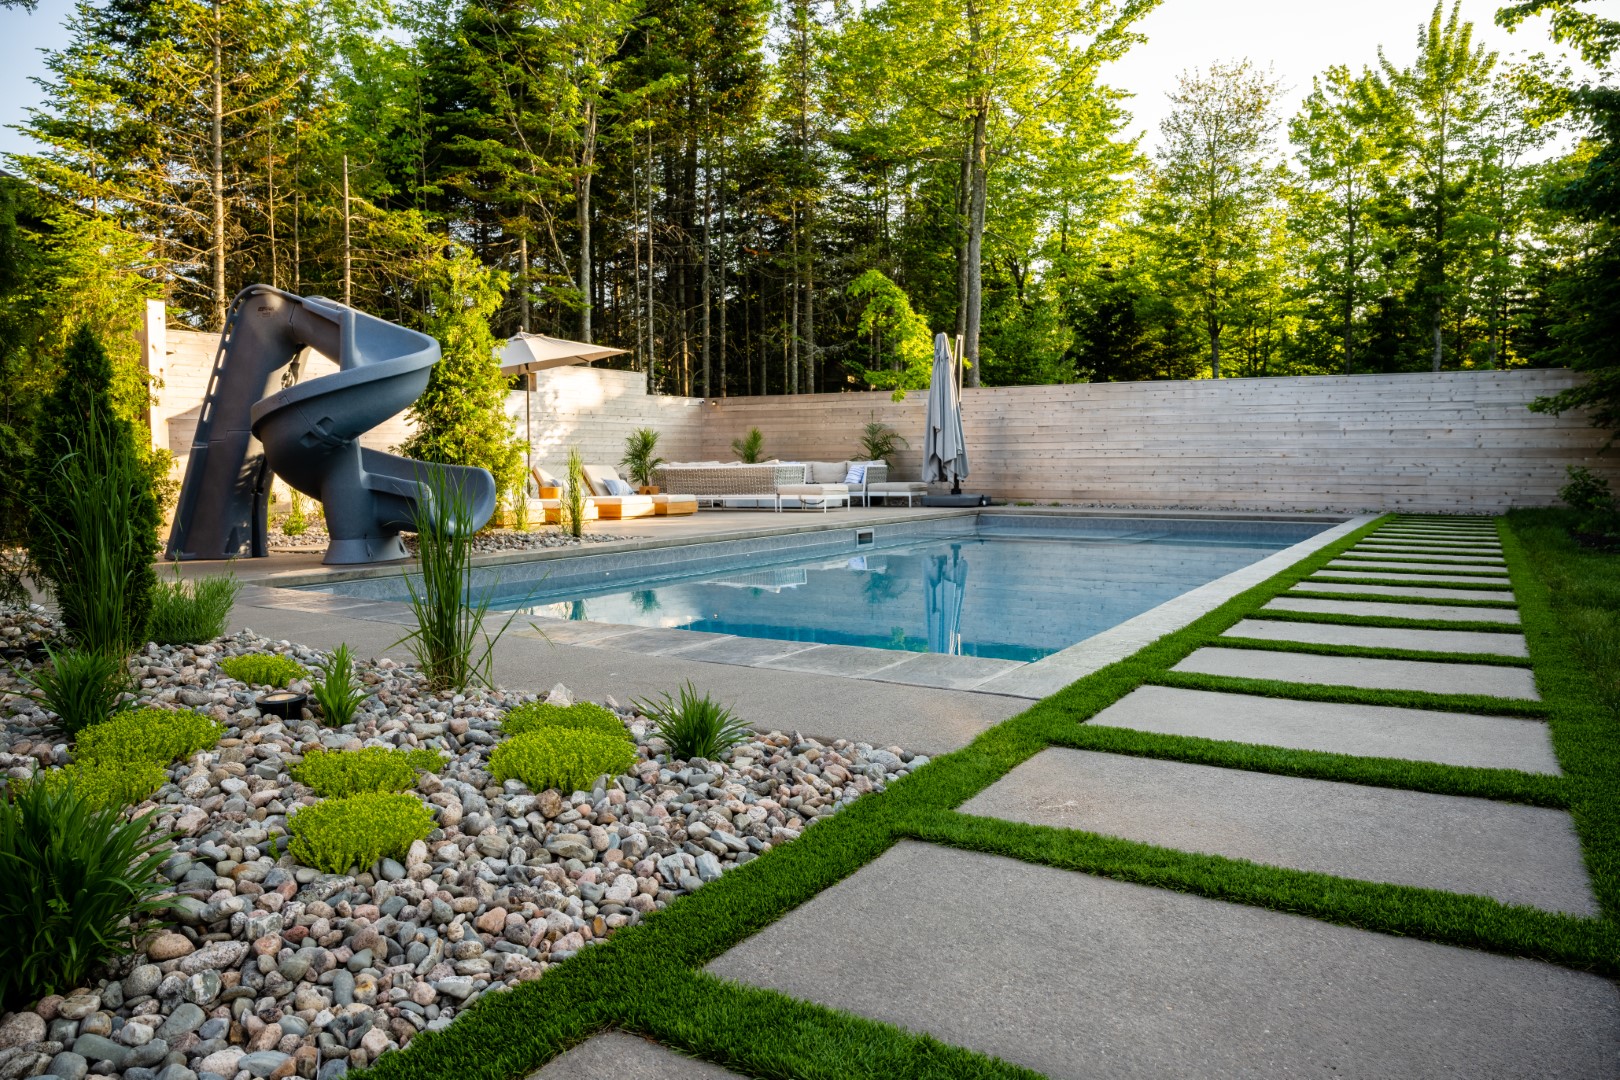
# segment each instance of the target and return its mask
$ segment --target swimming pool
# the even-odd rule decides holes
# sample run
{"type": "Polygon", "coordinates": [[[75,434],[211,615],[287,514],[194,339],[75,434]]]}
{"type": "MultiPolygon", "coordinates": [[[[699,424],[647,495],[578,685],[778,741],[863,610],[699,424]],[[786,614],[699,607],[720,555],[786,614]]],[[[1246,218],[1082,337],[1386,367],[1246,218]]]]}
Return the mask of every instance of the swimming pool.
{"type": "MultiPolygon", "coordinates": [[[[1313,535],[1328,525],[1296,522],[1061,517],[1057,515],[983,514],[971,517],[858,530],[833,530],[741,542],[689,545],[621,556],[583,556],[483,570],[474,588],[493,587],[496,608],[561,619],[701,631],[748,637],[1034,662],[1313,535]]],[[[325,585],[325,591],[403,600],[403,577],[325,585]]]]}

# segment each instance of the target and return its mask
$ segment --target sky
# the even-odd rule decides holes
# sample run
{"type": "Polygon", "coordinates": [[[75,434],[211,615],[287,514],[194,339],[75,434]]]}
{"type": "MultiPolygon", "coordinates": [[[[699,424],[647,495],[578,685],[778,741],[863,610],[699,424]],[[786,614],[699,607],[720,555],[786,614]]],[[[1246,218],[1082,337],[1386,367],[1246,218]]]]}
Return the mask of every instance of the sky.
{"type": "MultiPolygon", "coordinates": [[[[1247,58],[1272,69],[1283,85],[1280,115],[1290,117],[1310,89],[1313,76],[1337,62],[1356,68],[1374,63],[1380,43],[1392,61],[1404,65],[1415,53],[1416,35],[1433,10],[1430,0],[1165,0],[1138,25],[1149,39],[1106,70],[1107,82],[1133,94],[1131,132],[1144,134],[1142,148],[1151,151],[1156,143],[1159,123],[1167,110],[1166,94],[1175,87],[1177,75],[1190,68],[1247,58]]],[[[33,13],[0,8],[0,153],[27,151],[31,143],[8,126],[23,121],[25,108],[39,100],[39,90],[29,79],[44,72],[39,49],[58,47],[66,41],[61,22],[71,7],[69,0],[41,0],[33,13]]],[[[1475,38],[1504,53],[1554,51],[1539,20],[1508,34],[1491,21],[1502,0],[1462,0],[1463,16],[1475,23],[1475,38]]],[[[1595,13],[1620,20],[1620,0],[1600,0],[1587,6],[1595,13]]]]}

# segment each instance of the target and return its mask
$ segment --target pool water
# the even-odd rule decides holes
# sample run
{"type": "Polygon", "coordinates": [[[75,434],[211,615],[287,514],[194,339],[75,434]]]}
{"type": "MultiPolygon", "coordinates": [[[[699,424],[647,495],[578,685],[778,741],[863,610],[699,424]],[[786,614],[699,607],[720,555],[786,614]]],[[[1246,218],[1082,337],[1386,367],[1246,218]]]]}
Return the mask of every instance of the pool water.
{"type": "Polygon", "coordinates": [[[964,535],[931,538],[844,554],[775,562],[734,570],[664,578],[630,586],[621,581],[592,591],[577,584],[546,592],[544,582],[500,587],[494,607],[554,618],[681,629],[780,640],[1032,661],[1067,647],[1297,542],[1303,536],[1250,531],[1227,538],[1206,535],[1113,539],[964,535]]]}

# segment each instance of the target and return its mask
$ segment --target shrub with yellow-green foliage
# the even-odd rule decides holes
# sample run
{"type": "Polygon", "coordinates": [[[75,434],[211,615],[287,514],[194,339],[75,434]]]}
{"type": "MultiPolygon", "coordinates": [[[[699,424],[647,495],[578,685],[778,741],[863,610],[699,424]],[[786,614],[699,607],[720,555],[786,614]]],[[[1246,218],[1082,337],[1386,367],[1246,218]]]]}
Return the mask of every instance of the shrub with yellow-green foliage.
{"type": "Polygon", "coordinates": [[[367,792],[400,792],[416,786],[418,769],[437,773],[444,763],[437,751],[422,749],[412,750],[377,747],[368,747],[355,751],[312,751],[290,770],[292,778],[310,787],[321,797],[342,797],[367,792]]]}
{"type": "Polygon", "coordinates": [[[307,677],[310,672],[300,664],[290,658],[269,654],[251,654],[224,658],[218,666],[228,676],[250,685],[283,689],[293,680],[307,677]]]}
{"type": "Polygon", "coordinates": [[[597,778],[605,774],[612,776],[626,772],[636,761],[635,747],[629,739],[593,731],[551,727],[542,727],[515,737],[497,746],[490,756],[490,770],[497,783],[516,778],[536,793],[551,787],[563,792],[589,789],[597,778]]]}
{"type": "Polygon", "coordinates": [[[547,728],[591,731],[627,740],[631,738],[627,729],[617,715],[603,706],[588,702],[579,702],[564,707],[537,701],[519,706],[507,712],[502,721],[502,730],[509,737],[547,728]]]}
{"type": "Polygon", "coordinates": [[[31,780],[22,783],[40,783],[53,793],[72,786],[79,797],[90,809],[97,810],[138,804],[151,796],[168,778],[163,765],[150,761],[134,761],[75,765],[41,771],[31,780]]]}
{"type": "Polygon", "coordinates": [[[105,722],[89,726],[80,732],[75,745],[75,761],[82,766],[116,766],[147,762],[163,766],[215,746],[223,733],[223,728],[212,720],[193,711],[144,708],[120,714],[105,722]]]}
{"type": "Polygon", "coordinates": [[[292,839],[288,850],[296,861],[327,873],[342,874],[354,865],[363,870],[383,857],[403,859],[412,842],[425,838],[437,826],[429,808],[413,794],[371,791],[340,798],[326,799],[296,812],[287,821],[292,839]]]}

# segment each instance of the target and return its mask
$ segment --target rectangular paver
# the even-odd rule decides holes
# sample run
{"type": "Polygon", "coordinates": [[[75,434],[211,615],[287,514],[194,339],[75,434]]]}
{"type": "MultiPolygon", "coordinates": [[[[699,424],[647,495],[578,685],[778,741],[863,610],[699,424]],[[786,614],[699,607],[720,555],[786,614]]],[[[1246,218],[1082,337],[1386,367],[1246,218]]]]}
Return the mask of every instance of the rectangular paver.
{"type": "Polygon", "coordinates": [[[1598,913],[1571,818],[1566,811],[1478,799],[1249,772],[1242,770],[1064,748],[1048,748],[1029,759],[959,808],[964,813],[1099,833],[1162,846],[1347,877],[1468,893],[1580,915],[1598,913]]]}
{"type": "Polygon", "coordinates": [[[1224,633],[1228,636],[1331,645],[1427,650],[1440,652],[1485,653],[1523,658],[1528,655],[1525,640],[1521,634],[1396,628],[1252,619],[1244,619],[1224,633]]]}
{"type": "Polygon", "coordinates": [[[1418,605],[1369,601],[1337,600],[1281,596],[1267,603],[1262,610],[1277,610],[1315,613],[1456,622],[1483,622],[1516,624],[1520,622],[1517,610],[1505,608],[1478,608],[1433,604],[1418,605]]]}
{"type": "Polygon", "coordinates": [[[1160,733],[1354,755],[1396,758],[1478,768],[1507,768],[1546,774],[1560,774],[1545,723],[1535,720],[1338,703],[1318,703],[1144,685],[1095,716],[1089,723],[1160,733]]]}
{"type": "Polygon", "coordinates": [[[1236,1077],[1611,1077],[1620,1048],[1620,998],[1610,980],[1541,963],[1384,935],[1301,917],[907,840],[708,965],[718,975],[884,1021],[1001,1057],[1062,1080],[1236,1077]]]}
{"type": "Polygon", "coordinates": [[[1511,591],[1491,590],[1461,590],[1438,587],[1346,584],[1331,582],[1317,582],[1307,581],[1295,586],[1296,589],[1325,592],[1357,593],[1417,598],[1449,600],[1514,601],[1514,596],[1511,591]]]}
{"type": "Polygon", "coordinates": [[[741,1080],[741,1075],[712,1064],[687,1057],[638,1036],[618,1031],[609,1031],[592,1038],[557,1057],[531,1076],[529,1080],[731,1080],[741,1080]]]}
{"type": "MultiPolygon", "coordinates": [[[[1505,559],[1495,556],[1442,554],[1428,553],[1415,554],[1403,552],[1377,551],[1369,551],[1355,548],[1344,554],[1355,560],[1406,560],[1414,563],[1479,564],[1489,567],[1505,567],[1505,559]]],[[[1341,561],[1346,556],[1341,556],[1334,561],[1341,561]]]]}
{"type": "Polygon", "coordinates": [[[878,681],[893,682],[947,689],[968,690],[997,676],[1016,671],[1027,665],[1020,662],[1000,659],[925,653],[921,654],[902,654],[906,657],[899,663],[881,669],[869,676],[878,681]]]}
{"type": "Polygon", "coordinates": [[[1454,563],[1441,562],[1435,563],[1379,560],[1375,559],[1350,559],[1338,558],[1328,563],[1327,568],[1335,570],[1349,570],[1376,577],[1376,571],[1389,570],[1416,574],[1454,572],[1476,575],[1475,580],[1488,581],[1507,578],[1507,570],[1502,565],[1476,566],[1459,566],[1454,563]]]}
{"type": "Polygon", "coordinates": [[[1465,663],[1449,663],[1334,656],[1211,647],[1200,648],[1175,666],[1174,671],[1327,685],[1454,694],[1481,694],[1506,698],[1539,700],[1530,669],[1465,663]]]}
{"type": "Polygon", "coordinates": [[[1475,577],[1466,574],[1426,573],[1410,573],[1386,574],[1364,569],[1340,569],[1330,566],[1314,573],[1311,580],[1351,578],[1384,578],[1391,582],[1411,582],[1414,586],[1426,583],[1450,583],[1480,585],[1496,584],[1507,585],[1506,580],[1475,577]]]}

